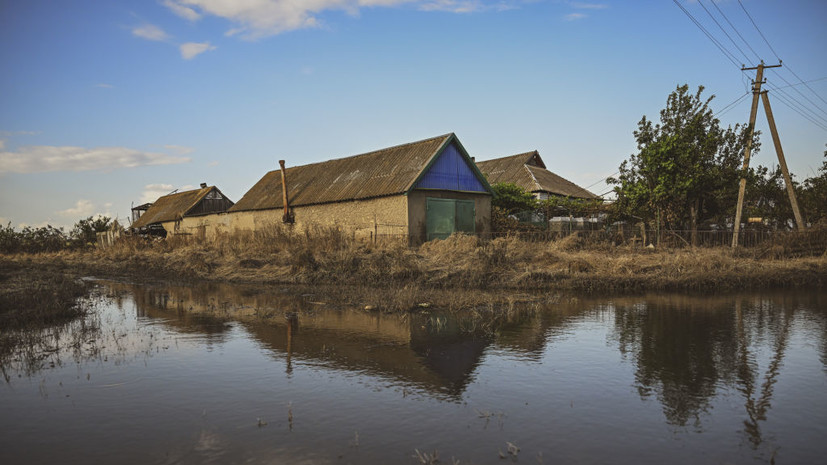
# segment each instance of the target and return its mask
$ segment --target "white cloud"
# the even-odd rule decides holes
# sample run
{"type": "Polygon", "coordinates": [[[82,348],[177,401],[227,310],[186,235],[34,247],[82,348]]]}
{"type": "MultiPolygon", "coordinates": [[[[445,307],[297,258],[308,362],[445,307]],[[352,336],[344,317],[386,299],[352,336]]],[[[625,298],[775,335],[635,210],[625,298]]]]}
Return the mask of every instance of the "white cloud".
{"type": "Polygon", "coordinates": [[[57,171],[81,171],[98,170],[105,171],[120,168],[133,168],[138,166],[175,164],[189,162],[191,158],[175,157],[167,154],[147,152],[121,147],[104,147],[88,148],[68,146],[25,146],[14,152],[8,151],[0,153],[0,173],[8,172],[17,173],[31,173],[57,171]]]}
{"type": "Polygon", "coordinates": [[[211,51],[216,49],[216,47],[209,44],[209,42],[199,43],[190,42],[180,45],[180,52],[182,57],[186,60],[190,60],[198,55],[207,51],[211,51]]]}
{"type": "Polygon", "coordinates": [[[149,40],[156,41],[165,41],[170,38],[168,34],[159,27],[151,24],[142,24],[144,25],[137,26],[132,29],[132,34],[138,37],[149,40]]]}
{"type": "Polygon", "coordinates": [[[573,21],[582,19],[587,17],[587,15],[582,13],[572,13],[567,15],[566,16],[565,14],[564,19],[568,21],[573,21]]]}
{"type": "Polygon", "coordinates": [[[227,35],[240,35],[244,38],[253,40],[294,30],[317,27],[321,24],[317,16],[327,10],[341,10],[357,17],[361,8],[382,7],[394,7],[406,4],[416,5],[422,11],[446,11],[458,13],[466,13],[485,10],[505,10],[513,8],[527,0],[310,0],[303,1],[293,0],[163,0],[163,4],[176,14],[190,20],[195,20],[207,15],[223,18],[231,22],[233,26],[227,31],[227,35]]]}
{"type": "Polygon", "coordinates": [[[192,153],[195,149],[191,147],[176,145],[165,145],[164,147],[168,150],[177,154],[178,155],[184,155],[192,153]]]}
{"type": "Polygon", "coordinates": [[[149,184],[144,187],[144,190],[139,200],[140,204],[154,202],[160,197],[169,194],[174,188],[174,186],[170,184],[149,184]]]}
{"type": "Polygon", "coordinates": [[[201,14],[189,7],[181,3],[171,0],[165,0],[161,3],[179,16],[190,21],[196,21],[201,18],[201,14]]]}
{"type": "Polygon", "coordinates": [[[208,167],[214,167],[219,165],[219,162],[217,161],[212,161],[207,164],[208,167]]]}
{"type": "Polygon", "coordinates": [[[157,184],[151,184],[145,185],[144,190],[141,195],[139,200],[140,204],[155,202],[158,198],[169,194],[175,191],[180,192],[193,189],[193,186],[187,185],[182,186],[177,189],[176,190],[172,184],[164,184],[161,183],[157,184]]]}
{"type": "Polygon", "coordinates": [[[58,211],[57,214],[64,217],[77,218],[85,218],[92,215],[95,211],[95,207],[91,201],[83,199],[76,202],[74,207],[69,208],[65,210],[58,211]]]}
{"type": "Polygon", "coordinates": [[[1,139],[0,140],[0,150],[3,150],[5,147],[5,140],[1,139]]]}

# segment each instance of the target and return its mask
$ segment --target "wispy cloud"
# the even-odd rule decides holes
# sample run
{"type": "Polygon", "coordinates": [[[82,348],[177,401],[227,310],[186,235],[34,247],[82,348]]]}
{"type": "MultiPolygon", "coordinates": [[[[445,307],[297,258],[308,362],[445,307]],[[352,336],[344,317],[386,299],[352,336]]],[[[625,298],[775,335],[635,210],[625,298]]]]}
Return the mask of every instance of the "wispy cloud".
{"type": "Polygon", "coordinates": [[[120,168],[131,168],[149,165],[163,165],[189,162],[190,158],[172,156],[167,154],[147,152],[121,147],[104,147],[90,148],[67,146],[26,146],[19,148],[16,152],[8,151],[0,152],[0,173],[31,173],[61,171],[87,171],[94,170],[107,171],[120,168]]]}
{"type": "Polygon", "coordinates": [[[186,2],[178,2],[171,0],[165,0],[161,3],[168,8],[174,13],[179,16],[190,21],[196,21],[200,19],[201,15],[196,11],[188,6],[184,4],[186,2]]]}
{"type": "Polygon", "coordinates": [[[568,21],[573,21],[582,19],[587,17],[587,15],[582,13],[571,13],[564,16],[564,19],[568,21]]]}
{"type": "Polygon", "coordinates": [[[97,83],[99,84],[95,84],[94,87],[99,88],[109,89],[114,88],[114,86],[110,84],[104,83],[97,83]]]}
{"type": "Polygon", "coordinates": [[[609,6],[606,4],[595,3],[573,2],[568,3],[574,8],[581,9],[587,9],[594,10],[607,9],[609,6]]]}
{"type": "Polygon", "coordinates": [[[144,24],[134,27],[131,32],[134,36],[153,41],[165,41],[170,39],[169,35],[159,27],[152,24],[144,24]]]}
{"type": "Polygon", "coordinates": [[[226,19],[232,24],[226,35],[238,35],[246,39],[253,40],[294,30],[318,27],[322,23],[318,17],[323,11],[334,10],[344,11],[357,17],[361,8],[394,7],[405,5],[410,5],[424,11],[445,11],[457,13],[467,13],[488,10],[505,10],[515,8],[526,0],[316,0],[308,1],[286,0],[250,0],[240,1],[218,0],[163,0],[162,4],[177,15],[192,21],[196,20],[204,16],[214,16],[226,19]]]}
{"type": "Polygon", "coordinates": [[[191,147],[176,145],[164,145],[164,148],[179,155],[186,155],[191,153],[195,151],[195,149],[191,147]]]}
{"type": "Polygon", "coordinates": [[[215,50],[217,48],[208,42],[201,43],[189,42],[183,44],[179,47],[182,58],[186,60],[190,60],[202,53],[209,51],[215,50]]]}

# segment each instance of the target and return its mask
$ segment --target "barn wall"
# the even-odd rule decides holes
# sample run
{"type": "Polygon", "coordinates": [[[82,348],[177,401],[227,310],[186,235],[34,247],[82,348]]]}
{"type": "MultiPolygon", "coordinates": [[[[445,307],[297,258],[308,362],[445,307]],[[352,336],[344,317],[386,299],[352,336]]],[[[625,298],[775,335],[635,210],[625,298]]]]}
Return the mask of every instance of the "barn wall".
{"type": "MultiPolygon", "coordinates": [[[[380,235],[407,235],[407,198],[401,195],[391,197],[318,205],[297,207],[293,208],[296,228],[303,229],[314,225],[325,226],[338,226],[350,232],[354,232],[357,237],[370,237],[374,232],[380,235]]],[[[279,209],[262,210],[222,213],[185,218],[177,222],[169,222],[163,224],[169,235],[176,234],[186,234],[211,240],[223,233],[232,233],[236,231],[260,231],[282,222],[283,210],[279,209]]]]}

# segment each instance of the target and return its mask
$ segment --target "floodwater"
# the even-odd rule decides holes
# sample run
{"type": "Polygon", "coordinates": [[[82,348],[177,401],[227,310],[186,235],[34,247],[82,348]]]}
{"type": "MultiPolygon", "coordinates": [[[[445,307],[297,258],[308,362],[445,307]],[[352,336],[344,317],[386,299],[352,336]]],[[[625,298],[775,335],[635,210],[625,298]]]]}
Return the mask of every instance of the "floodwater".
{"type": "Polygon", "coordinates": [[[102,463],[139,464],[241,463],[296,464],[450,464],[538,463],[549,464],[661,463],[680,464],[824,464],[827,443],[827,290],[796,290],[721,296],[649,295],[630,297],[537,296],[528,304],[504,309],[492,318],[489,308],[456,316],[429,306],[414,314],[390,315],[339,306],[326,296],[218,285],[179,287],[100,282],[88,300],[94,307],[89,317],[49,331],[45,344],[28,346],[2,362],[0,393],[0,464],[102,463]]]}

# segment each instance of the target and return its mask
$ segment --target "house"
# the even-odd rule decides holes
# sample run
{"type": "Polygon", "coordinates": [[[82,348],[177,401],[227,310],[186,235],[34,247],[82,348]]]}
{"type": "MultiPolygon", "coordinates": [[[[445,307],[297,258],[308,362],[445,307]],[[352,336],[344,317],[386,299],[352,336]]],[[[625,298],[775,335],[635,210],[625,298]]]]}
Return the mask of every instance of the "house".
{"type": "Polygon", "coordinates": [[[491,188],[454,133],[382,149],[359,155],[317,163],[280,169],[268,172],[230,209],[226,217],[217,220],[225,230],[259,230],[283,222],[295,222],[296,226],[305,228],[314,225],[342,227],[362,237],[372,237],[390,235],[407,236],[412,245],[460,232],[485,236],[490,235],[491,188]]]}
{"type": "Polygon", "coordinates": [[[149,206],[131,225],[130,229],[137,232],[165,237],[169,234],[205,234],[205,226],[194,225],[200,217],[226,211],[234,204],[216,187],[202,183],[199,189],[170,194],[161,197],[149,206]]]}
{"type": "Polygon", "coordinates": [[[534,151],[485,161],[476,162],[478,169],[487,176],[490,183],[494,184],[502,182],[513,183],[531,193],[540,200],[544,200],[553,196],[557,196],[588,200],[601,200],[598,196],[586,190],[548,170],[538,151],[534,151]]]}

